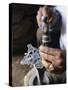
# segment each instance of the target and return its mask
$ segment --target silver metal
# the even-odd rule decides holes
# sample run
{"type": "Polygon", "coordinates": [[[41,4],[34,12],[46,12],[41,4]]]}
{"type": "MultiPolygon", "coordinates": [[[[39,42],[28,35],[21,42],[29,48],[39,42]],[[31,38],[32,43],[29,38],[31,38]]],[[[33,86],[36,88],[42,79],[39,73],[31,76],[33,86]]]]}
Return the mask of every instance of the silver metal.
{"type": "Polygon", "coordinates": [[[31,68],[34,64],[36,67],[37,68],[43,68],[42,61],[41,63],[41,58],[39,52],[39,50],[31,45],[32,44],[28,44],[27,47],[28,47],[27,54],[26,52],[23,58],[20,63],[22,64],[26,64],[31,66],[31,68]]]}

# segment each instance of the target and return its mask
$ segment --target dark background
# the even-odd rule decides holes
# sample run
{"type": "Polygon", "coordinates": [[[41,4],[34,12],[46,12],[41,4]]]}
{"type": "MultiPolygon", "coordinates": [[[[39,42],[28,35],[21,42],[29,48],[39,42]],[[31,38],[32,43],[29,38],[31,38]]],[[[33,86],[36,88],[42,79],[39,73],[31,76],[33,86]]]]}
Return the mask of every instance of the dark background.
{"type": "Polygon", "coordinates": [[[39,8],[41,5],[25,4],[24,4],[13,3],[9,4],[9,85],[12,86],[22,86],[23,84],[23,79],[25,74],[29,71],[29,67],[25,66],[20,64],[20,60],[23,58],[23,54],[27,51],[27,44],[30,43],[34,46],[37,47],[36,34],[36,32],[38,28],[36,18],[37,12],[39,8]],[[19,81],[22,80],[22,82],[19,81]]]}
{"type": "Polygon", "coordinates": [[[9,29],[11,37],[11,42],[12,46],[11,47],[13,55],[22,54],[27,50],[27,44],[30,43],[34,46],[36,47],[37,46],[36,37],[36,32],[38,27],[37,24],[36,18],[37,12],[39,8],[41,5],[26,4],[23,4],[13,3],[9,5],[9,22],[10,26],[9,24],[9,29]]]}

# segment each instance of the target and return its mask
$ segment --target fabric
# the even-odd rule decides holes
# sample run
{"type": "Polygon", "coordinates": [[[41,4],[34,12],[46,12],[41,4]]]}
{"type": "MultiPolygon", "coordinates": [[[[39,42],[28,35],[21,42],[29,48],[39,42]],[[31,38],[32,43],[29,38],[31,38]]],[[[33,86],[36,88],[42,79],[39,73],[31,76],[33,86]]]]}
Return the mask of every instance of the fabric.
{"type": "Polygon", "coordinates": [[[61,13],[62,17],[62,25],[61,32],[60,41],[60,45],[61,49],[66,50],[66,8],[64,7],[57,6],[56,9],[61,13]]]}
{"type": "Polygon", "coordinates": [[[43,76],[44,78],[43,79],[43,83],[48,84],[56,84],[65,83],[66,81],[66,72],[60,73],[62,74],[57,74],[51,73],[47,71],[45,71],[43,76]]]}

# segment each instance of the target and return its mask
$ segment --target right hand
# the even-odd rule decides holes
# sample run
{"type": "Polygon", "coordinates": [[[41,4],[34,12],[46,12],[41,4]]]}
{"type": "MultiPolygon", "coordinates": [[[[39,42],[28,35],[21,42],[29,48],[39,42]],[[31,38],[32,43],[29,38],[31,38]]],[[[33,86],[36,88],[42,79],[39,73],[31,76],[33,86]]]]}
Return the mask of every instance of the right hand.
{"type": "Polygon", "coordinates": [[[55,48],[46,47],[45,45],[45,47],[41,45],[39,48],[39,52],[42,59],[42,63],[47,70],[52,72],[59,73],[63,72],[64,70],[64,59],[62,55],[63,55],[62,52],[62,50],[55,48]]]}

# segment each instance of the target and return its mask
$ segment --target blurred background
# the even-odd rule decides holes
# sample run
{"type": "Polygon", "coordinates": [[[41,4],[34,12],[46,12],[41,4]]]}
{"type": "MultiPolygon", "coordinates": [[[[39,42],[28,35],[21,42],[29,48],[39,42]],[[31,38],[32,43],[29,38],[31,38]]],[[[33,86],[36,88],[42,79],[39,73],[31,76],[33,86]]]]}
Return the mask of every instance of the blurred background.
{"type": "Polygon", "coordinates": [[[23,86],[24,84],[23,80],[25,75],[28,73],[31,68],[27,65],[21,65],[20,62],[22,58],[23,60],[23,55],[27,50],[27,44],[31,43],[33,46],[37,47],[36,35],[37,27],[38,29],[36,18],[37,12],[39,8],[41,5],[25,4],[24,4],[13,3],[9,4],[9,45],[10,43],[9,52],[10,50],[9,57],[9,85],[12,86],[23,86]]]}
{"type": "Polygon", "coordinates": [[[34,5],[30,4],[32,5],[28,4],[15,4],[13,3],[9,5],[10,12],[9,14],[10,18],[9,16],[10,25],[10,29],[11,31],[10,35],[12,32],[12,51],[13,55],[20,54],[24,53],[26,51],[26,47],[28,43],[30,43],[34,46],[37,46],[36,37],[36,33],[38,26],[37,25],[36,18],[37,12],[40,6],[41,5],[34,5]]]}

